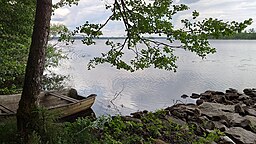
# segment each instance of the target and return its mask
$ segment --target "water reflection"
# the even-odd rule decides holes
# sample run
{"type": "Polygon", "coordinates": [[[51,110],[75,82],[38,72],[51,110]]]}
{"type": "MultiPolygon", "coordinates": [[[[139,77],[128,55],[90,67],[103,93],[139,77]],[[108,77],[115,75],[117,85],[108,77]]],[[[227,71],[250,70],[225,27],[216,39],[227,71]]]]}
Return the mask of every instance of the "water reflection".
{"type": "Polygon", "coordinates": [[[179,56],[177,73],[161,70],[151,68],[143,71],[139,71],[132,73],[122,70],[117,70],[108,64],[99,65],[94,69],[90,71],[87,70],[87,64],[94,56],[98,56],[107,49],[104,45],[105,40],[98,40],[96,46],[87,47],[78,42],[71,48],[65,49],[70,52],[69,54],[70,60],[64,60],[59,68],[54,70],[62,74],[70,75],[71,77],[68,85],[77,89],[81,95],[88,95],[95,92],[98,96],[94,105],[93,108],[97,115],[106,114],[114,114],[118,113],[125,114],[139,110],[153,110],[166,107],[173,104],[178,100],[188,103],[194,101],[181,99],[180,96],[183,94],[199,93],[208,90],[217,90],[222,91],[230,87],[238,89],[241,92],[243,88],[250,87],[255,87],[256,83],[256,78],[255,74],[256,70],[256,41],[245,41],[219,40],[211,41],[212,46],[217,48],[217,54],[207,56],[207,59],[203,59],[190,52],[178,49],[174,53],[179,56]],[[120,93],[116,99],[115,96],[119,93],[120,93]]]}

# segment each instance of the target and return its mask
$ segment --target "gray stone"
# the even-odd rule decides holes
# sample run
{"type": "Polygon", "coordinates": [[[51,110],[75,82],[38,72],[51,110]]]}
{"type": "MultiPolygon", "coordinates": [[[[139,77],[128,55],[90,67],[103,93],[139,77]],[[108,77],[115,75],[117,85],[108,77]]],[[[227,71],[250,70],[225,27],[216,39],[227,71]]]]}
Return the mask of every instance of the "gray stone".
{"type": "Polygon", "coordinates": [[[239,100],[246,100],[250,98],[250,97],[244,94],[243,94],[239,96],[238,99],[239,100]]]}
{"type": "Polygon", "coordinates": [[[210,92],[206,92],[204,93],[199,94],[202,95],[200,96],[208,99],[210,99],[212,97],[212,93],[210,92]]]}
{"type": "Polygon", "coordinates": [[[222,123],[217,121],[213,121],[213,122],[215,126],[215,128],[219,129],[222,133],[223,132],[227,130],[227,127],[223,124],[222,123]]]}
{"type": "Polygon", "coordinates": [[[247,115],[255,116],[256,118],[256,110],[252,109],[253,108],[244,107],[244,110],[247,115]]]}
{"type": "Polygon", "coordinates": [[[180,119],[175,118],[171,116],[166,119],[170,120],[172,122],[176,123],[182,126],[185,126],[187,123],[184,121],[180,119]]]}
{"type": "Polygon", "coordinates": [[[232,127],[228,129],[225,132],[225,134],[231,138],[235,143],[240,144],[255,144],[256,142],[256,134],[246,130],[240,127],[232,127]]]}
{"type": "Polygon", "coordinates": [[[256,126],[256,117],[252,116],[250,116],[248,115],[243,117],[236,113],[226,113],[226,116],[228,121],[230,125],[230,126],[237,127],[237,126],[242,127],[245,129],[249,130],[250,131],[256,132],[255,128],[256,126]]]}
{"type": "Polygon", "coordinates": [[[197,105],[201,105],[204,101],[203,99],[198,99],[196,102],[197,105]]]}
{"type": "Polygon", "coordinates": [[[224,93],[219,91],[215,91],[215,94],[218,95],[224,95],[224,93]]]}
{"type": "Polygon", "coordinates": [[[232,139],[227,136],[221,136],[221,143],[224,144],[236,144],[232,139]]]}
{"type": "Polygon", "coordinates": [[[193,94],[190,96],[190,98],[195,99],[200,98],[200,95],[195,93],[191,93],[193,94]]]}
{"type": "Polygon", "coordinates": [[[253,89],[244,89],[243,92],[247,95],[251,97],[256,97],[256,91],[253,89]]]}
{"type": "Polygon", "coordinates": [[[226,93],[225,96],[228,100],[234,100],[239,98],[239,95],[236,93],[226,93]]]}
{"type": "Polygon", "coordinates": [[[235,112],[238,113],[243,116],[245,115],[245,111],[241,105],[240,104],[236,104],[234,108],[235,108],[235,112]]]}
{"type": "Polygon", "coordinates": [[[237,90],[233,88],[228,88],[230,89],[226,90],[226,93],[238,93],[238,90],[237,90]]]}
{"type": "Polygon", "coordinates": [[[234,106],[232,105],[226,105],[215,103],[205,102],[199,106],[198,107],[201,111],[201,113],[210,117],[218,115],[225,115],[225,112],[234,112],[234,106]]]}

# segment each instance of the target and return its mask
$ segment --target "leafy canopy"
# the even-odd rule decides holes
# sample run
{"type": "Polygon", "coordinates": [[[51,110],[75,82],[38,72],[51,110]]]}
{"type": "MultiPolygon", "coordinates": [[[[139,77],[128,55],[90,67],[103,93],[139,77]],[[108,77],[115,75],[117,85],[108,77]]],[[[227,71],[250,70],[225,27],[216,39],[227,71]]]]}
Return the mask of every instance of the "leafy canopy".
{"type": "Polygon", "coordinates": [[[0,3],[1,7],[0,14],[0,67],[1,70],[0,73],[0,94],[11,93],[15,92],[16,88],[21,88],[23,80],[23,76],[25,71],[25,65],[27,58],[28,49],[30,42],[30,38],[32,35],[33,21],[34,17],[35,5],[35,1],[31,0],[21,0],[17,1],[5,0],[1,0],[0,3]]]}
{"type": "MultiPolygon", "coordinates": [[[[28,49],[31,43],[32,31],[34,23],[34,16],[36,8],[36,0],[0,0],[0,48],[0,94],[4,94],[19,93],[22,89],[24,77],[25,69],[27,61],[28,55],[28,49]]],[[[53,45],[49,45],[47,49],[47,58],[45,67],[48,73],[43,76],[45,85],[44,88],[49,88],[48,85],[53,84],[54,81],[63,79],[63,76],[57,75],[52,72],[47,68],[52,67],[56,67],[58,64],[60,58],[65,58],[61,51],[56,49],[53,45]]],[[[52,36],[56,35],[59,31],[64,31],[68,28],[62,25],[52,25],[51,30],[51,34],[52,36]]]]}
{"type": "MultiPolygon", "coordinates": [[[[65,39],[69,41],[74,41],[70,38],[77,34],[84,34],[84,38],[82,42],[87,45],[95,44],[94,38],[97,38],[103,34],[101,29],[111,21],[122,21],[125,28],[126,36],[122,43],[118,43],[108,40],[105,44],[111,47],[107,53],[102,53],[101,57],[96,57],[89,62],[88,69],[93,68],[97,65],[103,63],[110,63],[118,69],[125,69],[133,72],[133,71],[146,68],[153,66],[156,68],[175,71],[177,67],[175,63],[178,57],[173,54],[174,50],[178,48],[188,50],[195,53],[203,58],[208,54],[215,52],[215,49],[209,45],[208,37],[217,38],[221,36],[226,36],[241,32],[243,30],[252,23],[252,19],[249,19],[242,22],[225,22],[222,20],[211,18],[206,18],[200,21],[198,20],[199,12],[193,11],[189,19],[182,19],[179,23],[183,26],[180,28],[174,25],[173,24],[173,17],[178,14],[189,9],[189,7],[183,4],[174,4],[172,0],[156,0],[147,2],[144,0],[114,0],[113,5],[106,5],[106,9],[110,9],[113,13],[106,22],[101,24],[93,24],[88,22],[78,27],[71,33],[62,35],[62,39],[65,39]],[[127,61],[123,58],[126,53],[124,51],[124,47],[133,52],[134,57],[127,61]],[[148,38],[148,36],[155,35],[157,35],[166,37],[167,42],[164,42],[148,38]],[[175,45],[173,41],[179,41],[180,45],[175,45]]],[[[77,0],[67,0],[61,4],[77,4],[77,0]]]]}

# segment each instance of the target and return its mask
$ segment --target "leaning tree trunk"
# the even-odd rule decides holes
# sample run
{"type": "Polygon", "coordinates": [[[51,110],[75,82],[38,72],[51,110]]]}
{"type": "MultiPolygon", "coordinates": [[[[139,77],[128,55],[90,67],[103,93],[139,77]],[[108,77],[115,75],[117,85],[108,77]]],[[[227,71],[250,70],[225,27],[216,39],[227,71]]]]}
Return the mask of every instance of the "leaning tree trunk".
{"type": "Polygon", "coordinates": [[[25,142],[28,141],[28,136],[33,130],[37,126],[36,124],[37,114],[33,113],[33,112],[37,107],[36,103],[38,95],[39,95],[41,87],[41,80],[43,73],[45,61],[45,50],[47,45],[50,26],[50,22],[52,9],[52,0],[37,0],[36,8],[36,12],[33,31],[32,38],[27,65],[26,68],[25,78],[22,95],[21,94],[21,99],[19,103],[19,107],[17,111],[17,123],[18,131],[20,132],[21,136],[25,142]]]}

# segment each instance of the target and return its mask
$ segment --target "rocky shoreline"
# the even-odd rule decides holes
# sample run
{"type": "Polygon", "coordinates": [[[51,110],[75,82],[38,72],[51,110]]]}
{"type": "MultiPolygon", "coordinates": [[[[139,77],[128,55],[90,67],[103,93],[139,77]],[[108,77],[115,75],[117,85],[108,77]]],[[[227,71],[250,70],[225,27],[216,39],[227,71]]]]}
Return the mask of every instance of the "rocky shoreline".
{"type": "MultiPolygon", "coordinates": [[[[181,125],[192,124],[195,126],[196,134],[201,137],[204,133],[208,133],[216,129],[218,129],[226,135],[221,137],[222,138],[215,143],[222,144],[256,144],[256,89],[244,89],[242,94],[235,89],[230,88],[224,92],[216,91],[207,91],[203,93],[199,94],[193,93],[189,98],[197,99],[195,104],[177,104],[167,108],[164,110],[167,112],[165,117],[169,119],[171,118],[173,122],[177,123],[181,125]]],[[[146,110],[142,112],[131,113],[132,116],[122,116],[126,120],[140,122],[140,120],[144,115],[148,113],[146,110]]],[[[184,95],[180,97],[185,98],[190,96],[184,95]]],[[[164,143],[164,141],[161,142],[164,143]]]]}

